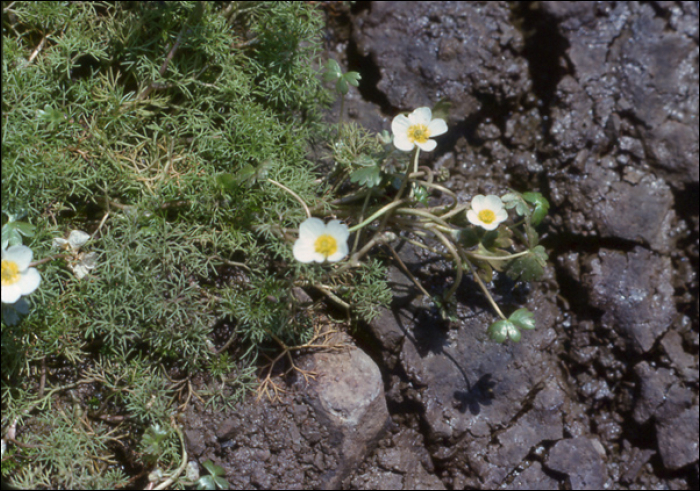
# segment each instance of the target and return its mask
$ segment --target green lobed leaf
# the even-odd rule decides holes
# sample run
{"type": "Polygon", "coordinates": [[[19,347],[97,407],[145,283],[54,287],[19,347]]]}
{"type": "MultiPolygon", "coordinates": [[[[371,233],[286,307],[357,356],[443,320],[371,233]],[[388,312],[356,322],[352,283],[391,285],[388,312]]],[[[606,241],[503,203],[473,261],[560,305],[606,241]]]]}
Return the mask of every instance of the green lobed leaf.
{"type": "Polygon", "coordinates": [[[345,95],[348,93],[349,89],[348,84],[344,77],[342,77],[337,80],[336,85],[336,89],[340,94],[345,95]]]}
{"type": "Polygon", "coordinates": [[[379,185],[382,179],[381,171],[376,165],[371,167],[367,167],[361,168],[351,173],[350,178],[351,182],[357,183],[362,186],[375,187],[379,185]]]}
{"type": "Polygon", "coordinates": [[[35,226],[25,222],[12,222],[15,224],[17,231],[21,234],[26,237],[33,237],[35,234],[35,226]]]}
{"type": "Polygon", "coordinates": [[[501,197],[501,199],[507,209],[513,208],[518,201],[519,201],[519,197],[517,194],[513,193],[507,193],[501,197]]]}
{"type": "Polygon", "coordinates": [[[507,274],[511,279],[516,280],[530,281],[539,279],[543,275],[545,263],[543,264],[540,256],[533,250],[527,255],[515,259],[508,264],[507,274]]]}
{"type": "Polygon", "coordinates": [[[361,76],[358,72],[350,71],[352,72],[347,72],[343,77],[346,81],[349,84],[353,86],[358,87],[359,85],[359,80],[361,80],[361,76]]]}
{"type": "Polygon", "coordinates": [[[539,240],[539,234],[538,234],[533,226],[525,226],[525,231],[528,239],[528,243],[530,246],[538,244],[539,240]]]}
{"type": "Polygon", "coordinates": [[[416,186],[418,185],[414,186],[414,196],[416,200],[426,206],[428,206],[428,192],[426,188],[422,186],[416,186]]]}
{"type": "Polygon", "coordinates": [[[432,110],[432,118],[439,118],[448,121],[450,111],[452,104],[449,100],[445,99],[440,99],[434,106],[432,110]]]}
{"type": "Polygon", "coordinates": [[[548,256],[543,246],[539,245],[532,249],[532,251],[536,259],[540,265],[544,268],[546,267],[548,256]]]}
{"type": "Polygon", "coordinates": [[[487,332],[491,339],[499,343],[502,343],[509,338],[515,342],[519,342],[521,337],[521,333],[511,321],[507,320],[500,320],[495,322],[489,327],[487,332]]]}
{"type": "Polygon", "coordinates": [[[523,194],[523,198],[527,201],[535,205],[535,209],[532,215],[532,225],[538,225],[546,215],[550,207],[550,205],[547,199],[543,197],[541,193],[527,192],[523,194]]]}
{"type": "Polygon", "coordinates": [[[478,268],[480,277],[484,282],[488,283],[493,280],[493,276],[494,264],[484,260],[474,260],[474,265],[478,268]]]}
{"type": "Polygon", "coordinates": [[[202,463],[202,464],[205,469],[212,475],[214,476],[218,476],[225,475],[225,471],[222,467],[215,464],[210,460],[208,460],[202,463]]]}
{"type": "Polygon", "coordinates": [[[535,323],[534,314],[526,308],[521,308],[512,313],[509,319],[515,326],[521,329],[526,329],[530,330],[535,328],[535,323]]]}
{"type": "Polygon", "coordinates": [[[512,246],[514,243],[512,239],[513,234],[511,229],[507,227],[500,227],[497,229],[498,233],[498,237],[494,241],[495,248],[496,247],[504,249],[512,246]]]}
{"type": "Polygon", "coordinates": [[[337,61],[333,59],[329,59],[326,65],[326,70],[323,76],[324,81],[329,82],[338,79],[342,77],[342,71],[337,61]]]}
{"type": "Polygon", "coordinates": [[[509,321],[505,320],[499,320],[490,325],[487,332],[490,338],[495,341],[499,343],[503,343],[508,337],[509,324],[512,325],[509,321]]]}
{"type": "Polygon", "coordinates": [[[507,226],[501,226],[495,230],[485,232],[481,240],[481,244],[485,250],[497,252],[501,255],[506,254],[498,249],[506,249],[507,248],[513,245],[512,235],[513,235],[512,231],[507,226]]]}
{"type": "Polygon", "coordinates": [[[525,202],[520,201],[516,204],[515,209],[516,213],[520,216],[525,216],[530,213],[530,209],[529,208],[525,202]]]}
{"type": "Polygon", "coordinates": [[[29,223],[13,221],[5,224],[2,228],[2,248],[4,249],[9,246],[22,245],[22,235],[29,237],[33,236],[34,234],[35,227],[29,223]]]}
{"type": "Polygon", "coordinates": [[[523,196],[515,192],[504,194],[504,196],[500,198],[504,203],[504,207],[507,209],[515,209],[516,213],[520,216],[524,216],[530,213],[530,209],[526,202],[523,198],[523,196]]]}

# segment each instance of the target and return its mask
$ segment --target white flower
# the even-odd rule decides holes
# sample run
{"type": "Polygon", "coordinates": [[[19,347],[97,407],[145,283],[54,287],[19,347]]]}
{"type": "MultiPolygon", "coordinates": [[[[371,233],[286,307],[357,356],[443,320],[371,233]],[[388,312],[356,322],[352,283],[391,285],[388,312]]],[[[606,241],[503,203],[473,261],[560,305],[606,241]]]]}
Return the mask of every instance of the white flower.
{"type": "Polygon", "coordinates": [[[53,238],[53,246],[57,248],[62,248],[66,250],[70,248],[73,252],[77,252],[90,238],[90,235],[84,232],[77,230],[73,230],[70,234],[68,239],[58,238],[53,238]]]}
{"type": "Polygon", "coordinates": [[[400,151],[411,151],[416,144],[422,151],[431,151],[435,149],[437,143],[429,138],[447,133],[447,126],[444,120],[439,118],[432,119],[432,114],[430,109],[426,107],[422,107],[415,110],[407,116],[402,115],[398,115],[393,119],[391,127],[394,135],[394,144],[400,151]]]}
{"type": "Polygon", "coordinates": [[[39,285],[41,281],[41,276],[36,268],[29,268],[32,258],[33,253],[28,247],[20,245],[16,245],[2,250],[1,257],[1,295],[2,303],[13,304],[19,300],[22,295],[27,295],[33,292],[39,285]]]}
{"type": "Polygon", "coordinates": [[[86,276],[90,272],[88,271],[96,267],[98,253],[94,252],[89,253],[82,253],[78,254],[77,259],[73,261],[69,262],[68,266],[74,273],[79,280],[86,276]]]}
{"type": "Polygon", "coordinates": [[[348,254],[348,249],[347,240],[349,236],[348,226],[337,220],[331,220],[326,226],[320,218],[309,218],[300,224],[299,237],[294,245],[293,250],[294,257],[300,262],[307,263],[314,261],[320,263],[326,260],[330,262],[335,262],[340,260],[348,254]]]}
{"type": "Polygon", "coordinates": [[[475,225],[480,226],[489,231],[496,229],[500,223],[506,220],[508,216],[503,204],[501,200],[498,196],[492,195],[485,196],[481,195],[477,195],[472,199],[471,204],[472,209],[467,211],[467,217],[470,222],[475,225]]]}
{"type": "Polygon", "coordinates": [[[83,253],[79,252],[80,248],[90,239],[90,235],[84,232],[77,230],[72,230],[68,239],[58,238],[53,238],[53,246],[73,253],[73,258],[68,260],[68,266],[74,273],[79,280],[86,276],[90,270],[95,268],[97,261],[97,253],[93,252],[87,253],[83,253]]]}

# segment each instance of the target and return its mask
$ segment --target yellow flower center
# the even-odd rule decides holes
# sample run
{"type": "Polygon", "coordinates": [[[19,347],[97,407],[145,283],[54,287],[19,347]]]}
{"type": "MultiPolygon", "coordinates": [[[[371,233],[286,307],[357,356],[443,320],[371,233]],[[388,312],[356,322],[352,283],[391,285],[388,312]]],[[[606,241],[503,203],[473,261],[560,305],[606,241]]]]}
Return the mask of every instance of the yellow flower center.
{"type": "Polygon", "coordinates": [[[486,224],[490,224],[496,219],[496,215],[495,214],[492,210],[484,209],[484,210],[479,211],[478,216],[481,221],[486,224]]]}
{"type": "Polygon", "coordinates": [[[430,136],[430,133],[427,127],[421,124],[417,124],[409,127],[408,132],[408,139],[413,143],[426,143],[430,136]]]}
{"type": "Polygon", "coordinates": [[[317,238],[314,244],[316,252],[322,254],[326,258],[336,252],[338,248],[336,239],[330,235],[324,234],[317,238]]]}
{"type": "Polygon", "coordinates": [[[17,264],[13,261],[5,260],[1,260],[1,282],[2,286],[7,286],[15,284],[19,281],[21,276],[17,264]]]}

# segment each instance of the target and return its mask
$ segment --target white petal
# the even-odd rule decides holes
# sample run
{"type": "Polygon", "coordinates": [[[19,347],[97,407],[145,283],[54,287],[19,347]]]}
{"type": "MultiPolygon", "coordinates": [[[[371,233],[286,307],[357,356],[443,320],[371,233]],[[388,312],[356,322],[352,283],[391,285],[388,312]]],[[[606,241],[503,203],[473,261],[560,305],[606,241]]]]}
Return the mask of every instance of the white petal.
{"type": "Polygon", "coordinates": [[[68,241],[73,249],[77,249],[84,245],[90,238],[90,235],[84,232],[77,230],[73,230],[69,236],[68,241]]]}
{"type": "Polygon", "coordinates": [[[295,243],[293,247],[293,254],[295,259],[303,263],[308,263],[313,261],[315,257],[316,253],[314,249],[313,241],[308,240],[300,238],[295,243]]]}
{"type": "Polygon", "coordinates": [[[347,242],[349,235],[348,227],[339,220],[331,220],[326,227],[326,233],[327,233],[334,237],[339,244],[342,243],[347,242]]]}
{"type": "Polygon", "coordinates": [[[21,296],[21,291],[16,282],[15,284],[3,286],[1,292],[1,299],[2,303],[12,304],[18,301],[21,296]]]}
{"type": "Polygon", "coordinates": [[[447,125],[443,119],[438,118],[431,121],[428,126],[428,129],[431,137],[436,136],[442,135],[448,131],[447,125]]]}
{"type": "Polygon", "coordinates": [[[482,223],[479,219],[477,214],[478,213],[473,210],[468,210],[467,213],[467,218],[471,224],[479,226],[483,224],[482,223]]]}
{"type": "Polygon", "coordinates": [[[406,136],[395,135],[393,142],[396,148],[402,151],[411,151],[415,147],[414,143],[409,140],[406,136]]]}
{"type": "Polygon", "coordinates": [[[496,212],[496,222],[500,223],[504,221],[508,218],[508,215],[507,211],[503,208],[502,208],[496,212]]]}
{"type": "Polygon", "coordinates": [[[423,143],[416,142],[416,145],[422,150],[427,152],[431,151],[435,149],[437,144],[435,140],[430,139],[423,143]]]}
{"type": "Polygon", "coordinates": [[[30,248],[22,245],[16,245],[8,248],[2,258],[16,263],[18,268],[20,272],[25,270],[31,262],[33,254],[30,248]]]}
{"type": "Polygon", "coordinates": [[[36,268],[30,268],[25,272],[23,273],[21,278],[17,285],[21,292],[21,295],[27,295],[31,293],[36,290],[41,282],[41,276],[36,268]]]}
{"type": "Polygon", "coordinates": [[[60,238],[54,238],[52,242],[52,246],[56,248],[60,248],[65,245],[69,243],[68,242],[66,239],[60,238]]]}
{"type": "Polygon", "coordinates": [[[492,223],[488,224],[482,222],[480,225],[483,228],[488,231],[491,231],[496,229],[499,225],[499,223],[498,222],[494,220],[492,223]]]}
{"type": "Polygon", "coordinates": [[[312,217],[307,219],[301,223],[299,231],[299,237],[302,238],[311,240],[313,242],[318,236],[323,234],[325,230],[325,226],[322,220],[318,218],[312,217]]]}
{"type": "Polygon", "coordinates": [[[402,135],[406,136],[411,123],[407,117],[401,114],[395,117],[392,121],[391,127],[392,131],[395,136],[402,135]]]}
{"type": "Polygon", "coordinates": [[[95,252],[91,252],[89,253],[84,255],[82,258],[81,262],[86,268],[91,269],[95,268],[98,256],[99,255],[95,252]]]}
{"type": "Polygon", "coordinates": [[[344,258],[348,253],[348,246],[347,241],[343,241],[338,243],[338,248],[336,252],[328,257],[327,260],[330,262],[335,262],[340,260],[344,258]]]}
{"type": "Polygon", "coordinates": [[[471,208],[478,214],[481,210],[485,208],[485,196],[481,195],[475,195],[471,202],[471,208]]]}
{"type": "Polygon", "coordinates": [[[427,127],[431,121],[432,115],[430,108],[426,107],[421,107],[413,111],[409,117],[412,124],[421,124],[427,127]]]}
{"type": "Polygon", "coordinates": [[[483,204],[483,208],[489,209],[495,212],[500,209],[503,208],[503,204],[501,200],[498,196],[493,195],[489,195],[485,197],[483,204]]]}
{"type": "Polygon", "coordinates": [[[78,280],[80,280],[88,274],[88,268],[86,268],[83,264],[79,263],[74,266],[69,265],[70,269],[71,268],[78,280]]]}

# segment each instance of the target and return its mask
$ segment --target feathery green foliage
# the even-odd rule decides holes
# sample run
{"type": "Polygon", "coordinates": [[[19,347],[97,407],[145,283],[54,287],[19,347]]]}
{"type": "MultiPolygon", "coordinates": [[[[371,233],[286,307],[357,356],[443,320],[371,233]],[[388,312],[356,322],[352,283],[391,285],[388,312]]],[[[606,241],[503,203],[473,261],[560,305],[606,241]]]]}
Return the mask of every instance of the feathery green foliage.
{"type": "Polygon", "coordinates": [[[2,324],[3,428],[13,424],[23,429],[23,440],[37,445],[21,451],[32,458],[17,460],[11,475],[17,485],[29,487],[113,488],[129,479],[119,469],[99,462],[115,462],[113,441],[121,440],[144,447],[143,466],[159,466],[167,474],[180,464],[177,437],[156,442],[152,428],[171,428],[172,401],[188,384],[171,382],[203,371],[216,378],[218,390],[202,396],[215,404],[230,405],[254,386],[256,352],[271,332],[293,345],[310,338],[314,326],[298,314],[289,292],[303,269],[292,259],[289,234],[305,216],[296,199],[266,179],[282,183],[309,204],[329,208],[317,196],[313,163],[308,160],[309,142],[322,140],[328,131],[320,122],[320,107],[331,99],[321,84],[319,60],[322,19],[310,4],[293,2],[177,2],[3,2],[2,187],[3,226],[7,217],[19,217],[35,227],[33,237],[15,237],[31,247],[42,277],[42,286],[27,299],[32,308],[20,323],[13,322],[4,303],[2,324]],[[73,230],[86,231],[92,238],[77,250],[57,250],[51,243],[73,230]],[[223,343],[216,334],[224,318],[234,323],[235,355],[217,351],[223,343]],[[95,267],[80,279],[73,268],[90,252],[96,255],[95,267]],[[98,421],[121,421],[118,432],[98,421]],[[65,413],[67,402],[82,415],[65,413]],[[49,411],[60,407],[60,418],[49,411]]]}

